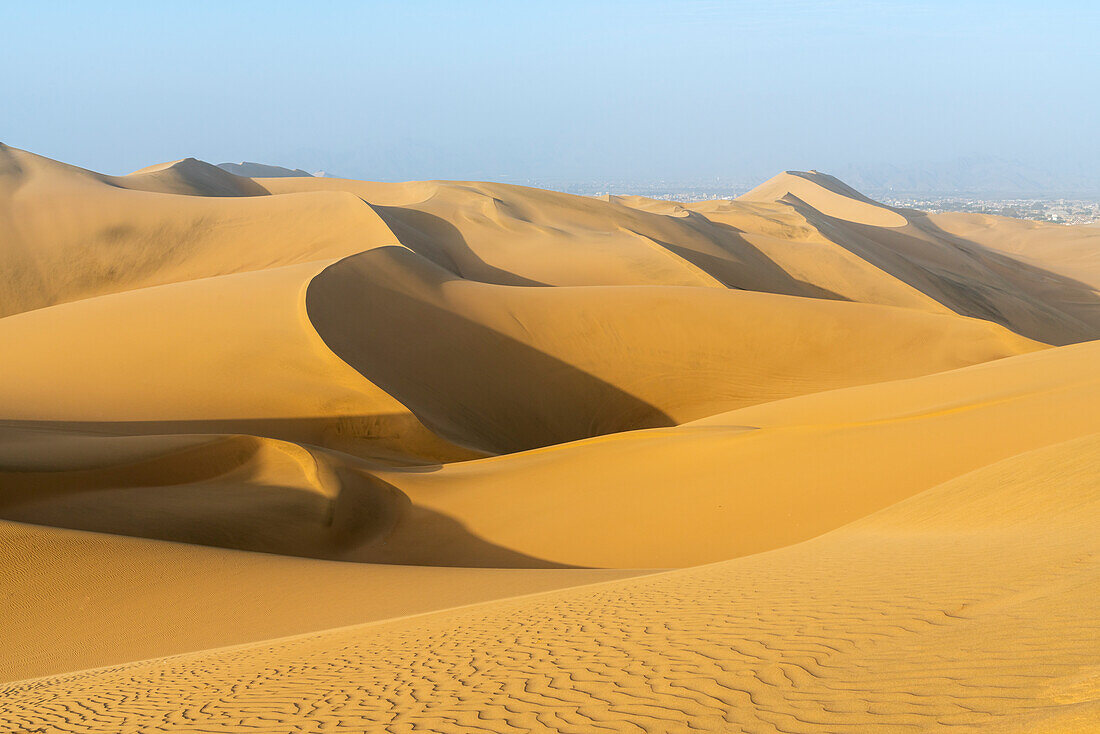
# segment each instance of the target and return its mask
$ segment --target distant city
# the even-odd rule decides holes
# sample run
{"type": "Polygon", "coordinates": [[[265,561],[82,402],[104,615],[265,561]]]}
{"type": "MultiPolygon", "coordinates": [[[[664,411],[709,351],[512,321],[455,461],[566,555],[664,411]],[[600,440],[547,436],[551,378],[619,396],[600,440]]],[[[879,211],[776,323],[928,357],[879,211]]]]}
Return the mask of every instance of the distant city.
{"type": "MultiPolygon", "coordinates": [[[[979,213],[1068,224],[1100,222],[1100,173],[1084,159],[1073,164],[1026,161],[1003,157],[975,155],[950,159],[903,165],[890,164],[826,166],[819,168],[868,196],[887,204],[932,212],[955,211],[979,213]]],[[[731,176],[644,178],[613,177],[587,180],[541,177],[509,182],[584,195],[636,195],[681,202],[735,198],[767,180],[780,171],[752,166],[731,176]]]]}
{"type": "MultiPolygon", "coordinates": [[[[909,194],[852,184],[863,193],[887,205],[915,209],[932,213],[951,211],[986,214],[1063,224],[1086,224],[1100,222],[1100,192],[1073,196],[1060,196],[1056,194],[1033,196],[991,193],[949,192],[945,193],[917,192],[909,194]]],[[[687,184],[665,181],[643,182],[588,182],[532,181],[514,182],[576,194],[592,196],[619,195],[636,195],[661,200],[685,202],[736,198],[766,179],[762,178],[754,182],[717,180],[700,184],[687,184]]],[[[838,176],[851,185],[851,180],[838,176]]]]}
{"type": "Polygon", "coordinates": [[[891,206],[912,208],[932,213],[947,212],[964,212],[985,214],[1071,225],[1100,222],[1100,198],[1091,200],[1074,199],[987,199],[976,197],[947,196],[926,198],[903,198],[881,197],[880,201],[891,206]]]}

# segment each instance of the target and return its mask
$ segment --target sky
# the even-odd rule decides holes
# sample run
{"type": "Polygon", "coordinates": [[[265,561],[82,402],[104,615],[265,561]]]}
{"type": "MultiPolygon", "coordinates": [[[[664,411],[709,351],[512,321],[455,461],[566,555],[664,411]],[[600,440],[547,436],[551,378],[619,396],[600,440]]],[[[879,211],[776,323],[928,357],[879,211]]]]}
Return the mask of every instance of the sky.
{"type": "Polygon", "coordinates": [[[792,169],[840,169],[992,156],[1061,171],[1100,170],[1100,2],[831,1],[811,2],[569,2],[415,2],[118,2],[68,3],[0,1],[0,142],[88,168],[115,174],[190,155],[213,162],[251,160],[378,180],[446,178],[537,181],[738,179],[792,169]]]}

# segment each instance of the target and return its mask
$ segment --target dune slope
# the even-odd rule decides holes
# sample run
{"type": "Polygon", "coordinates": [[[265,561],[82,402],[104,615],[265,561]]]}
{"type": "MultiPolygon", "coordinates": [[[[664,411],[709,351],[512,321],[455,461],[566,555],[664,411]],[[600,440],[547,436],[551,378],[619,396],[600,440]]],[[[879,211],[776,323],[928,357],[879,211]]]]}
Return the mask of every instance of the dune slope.
{"type": "Polygon", "coordinates": [[[311,282],[306,298],[309,317],[328,346],[345,361],[410,408],[425,423],[455,441],[493,452],[512,451],[641,427],[670,425],[742,406],[830,388],[928,373],[1034,350],[1039,346],[985,322],[908,310],[737,291],[659,287],[516,288],[465,281],[406,250],[385,247],[332,264],[311,282]],[[347,312],[362,314],[362,319],[346,319],[347,312]]]}
{"type": "Polygon", "coordinates": [[[312,327],[304,308],[305,291],[311,278],[329,262],[323,261],[153,287],[41,309],[0,320],[0,340],[17,345],[0,364],[0,398],[6,419],[74,422],[76,428],[117,433],[250,433],[283,440],[318,444],[386,461],[450,460],[478,456],[477,452],[450,444],[423,427],[407,408],[333,355],[312,327]]]}
{"type": "Polygon", "coordinates": [[[381,460],[450,460],[528,448],[643,427],[665,426],[742,406],[825,389],[933,372],[1035,350],[1041,346],[987,322],[910,310],[717,289],[649,288],[513,288],[465,281],[405,248],[384,246],[336,263],[321,261],[158,286],[18,314],[0,321],[0,339],[19,345],[0,366],[0,399],[7,419],[115,424],[107,430],[132,431],[247,433],[318,444],[381,460]]]}
{"type": "Polygon", "coordinates": [[[0,604],[5,633],[0,665],[0,680],[5,682],[249,642],[449,608],[478,602],[636,575],[633,571],[465,568],[334,562],[41,526],[0,520],[0,560],[5,570],[4,596],[0,604]]]}
{"type": "Polygon", "coordinates": [[[1093,522],[1100,507],[1100,440],[1095,435],[1012,458],[956,479],[827,536],[779,551],[705,567],[283,640],[156,660],[9,685],[0,699],[0,720],[11,727],[104,730],[157,725],[180,731],[237,731],[250,726],[321,731],[329,720],[347,727],[450,731],[724,730],[864,732],[870,729],[988,731],[1081,731],[1100,714],[1094,694],[1100,625],[1088,600],[1099,579],[1093,522]]]}
{"type": "Polygon", "coordinates": [[[267,196],[258,184],[192,159],[121,177],[105,176],[0,145],[0,273],[0,316],[96,296],[155,285],[344,256],[383,244],[397,244],[394,236],[368,204],[348,193],[322,192],[277,197],[267,196]]]}
{"type": "Polygon", "coordinates": [[[446,465],[429,472],[419,469],[378,470],[373,473],[417,502],[460,521],[479,537],[532,556],[582,566],[665,567],[699,564],[762,551],[804,540],[886,507],[948,479],[1016,453],[1100,431],[1100,342],[1091,342],[912,379],[832,391],[761,404],[668,429],[629,432],[500,457],[446,465]]]}

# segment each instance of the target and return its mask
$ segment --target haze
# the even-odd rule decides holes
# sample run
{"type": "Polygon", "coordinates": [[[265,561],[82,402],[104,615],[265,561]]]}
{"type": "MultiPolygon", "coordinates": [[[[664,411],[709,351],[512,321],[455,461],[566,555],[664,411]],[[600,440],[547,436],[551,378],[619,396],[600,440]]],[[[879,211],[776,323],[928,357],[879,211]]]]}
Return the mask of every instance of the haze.
{"type": "Polygon", "coordinates": [[[187,3],[4,6],[0,20],[10,32],[0,46],[0,80],[6,93],[0,137],[5,143],[97,170],[121,174],[156,162],[192,156],[211,161],[254,160],[375,180],[454,178],[558,183],[607,179],[764,179],[781,170],[814,168],[842,173],[880,165],[910,166],[979,155],[1011,160],[1067,180],[1100,169],[1100,146],[1094,133],[1100,107],[1093,88],[1100,69],[1095,41],[1100,9],[1090,3],[787,3],[774,7],[767,3],[336,3],[295,5],[187,3]]]}

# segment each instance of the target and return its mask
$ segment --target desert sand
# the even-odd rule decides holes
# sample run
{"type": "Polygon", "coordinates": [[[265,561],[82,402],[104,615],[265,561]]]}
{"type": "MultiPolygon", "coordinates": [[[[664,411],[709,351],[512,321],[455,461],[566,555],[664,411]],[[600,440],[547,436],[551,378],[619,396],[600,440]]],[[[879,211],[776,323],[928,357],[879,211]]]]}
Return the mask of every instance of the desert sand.
{"type": "Polygon", "coordinates": [[[324,178],[255,163],[213,165],[190,158],[111,177],[0,145],[0,617],[0,730],[65,732],[418,731],[1075,732],[1100,730],[1100,324],[1100,230],[965,214],[933,214],[886,206],[819,171],[781,173],[738,199],[683,204],[634,196],[583,197],[504,184],[444,181],[381,183],[324,178]]]}

